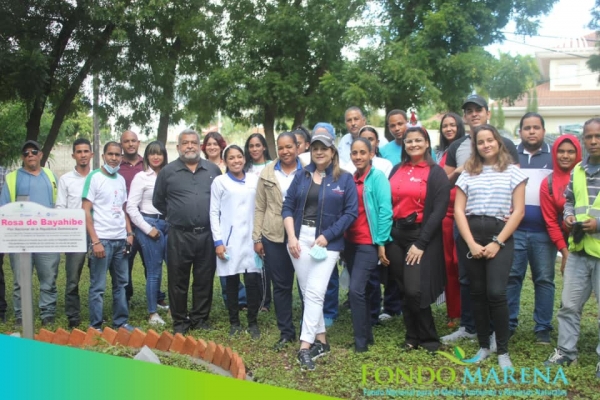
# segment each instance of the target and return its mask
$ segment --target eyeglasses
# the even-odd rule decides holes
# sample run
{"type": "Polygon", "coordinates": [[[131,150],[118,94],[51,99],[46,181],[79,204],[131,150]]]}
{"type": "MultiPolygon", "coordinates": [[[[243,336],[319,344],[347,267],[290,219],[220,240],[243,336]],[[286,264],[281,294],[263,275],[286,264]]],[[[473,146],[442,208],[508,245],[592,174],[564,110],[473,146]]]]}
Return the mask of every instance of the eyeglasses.
{"type": "Polygon", "coordinates": [[[31,154],[35,156],[37,156],[39,154],[40,150],[34,149],[30,150],[27,150],[22,152],[22,154],[24,157],[28,157],[31,154]]]}
{"type": "Polygon", "coordinates": [[[408,145],[413,143],[418,144],[420,144],[424,142],[425,140],[421,138],[415,138],[417,139],[412,139],[404,140],[404,144],[408,145]]]}

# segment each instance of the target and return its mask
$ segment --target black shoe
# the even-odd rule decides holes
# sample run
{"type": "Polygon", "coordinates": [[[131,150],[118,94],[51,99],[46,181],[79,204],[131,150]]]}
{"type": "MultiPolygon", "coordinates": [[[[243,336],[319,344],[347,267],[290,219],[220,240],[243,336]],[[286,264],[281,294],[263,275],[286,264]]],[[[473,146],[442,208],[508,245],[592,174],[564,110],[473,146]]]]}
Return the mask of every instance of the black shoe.
{"type": "Polygon", "coordinates": [[[549,345],[551,344],[550,339],[550,331],[548,330],[544,330],[536,332],[535,331],[536,341],[539,344],[545,345],[549,345]]]}
{"type": "Polygon", "coordinates": [[[354,348],[355,353],[363,353],[368,352],[368,347],[356,347],[355,345],[355,350],[354,348]]]}
{"type": "Polygon", "coordinates": [[[291,343],[295,341],[292,339],[284,338],[280,338],[276,343],[274,346],[274,350],[277,352],[279,352],[289,345],[291,343]]]}
{"type": "Polygon", "coordinates": [[[560,366],[568,366],[572,364],[576,364],[576,358],[575,360],[571,360],[561,353],[559,349],[555,349],[554,351],[544,363],[544,365],[548,367],[557,365],[560,366]]]}
{"type": "Polygon", "coordinates": [[[81,322],[79,319],[75,319],[77,320],[69,320],[68,327],[71,329],[76,328],[80,326],[81,322]]]}
{"type": "Polygon", "coordinates": [[[6,322],[6,315],[4,314],[0,314],[0,323],[1,323],[5,324],[6,322]]]}
{"type": "Polygon", "coordinates": [[[302,370],[307,370],[312,371],[316,368],[315,364],[311,358],[310,351],[309,349],[302,349],[298,352],[297,359],[300,364],[302,370]]]}
{"type": "Polygon", "coordinates": [[[212,328],[208,322],[209,321],[202,320],[202,319],[198,322],[192,325],[191,329],[198,330],[212,331],[212,328]]]}
{"type": "Polygon", "coordinates": [[[310,354],[311,358],[313,361],[329,353],[330,351],[330,345],[327,343],[323,343],[319,340],[315,340],[315,342],[311,345],[310,350],[310,354]]]}
{"type": "Polygon", "coordinates": [[[53,317],[46,317],[42,319],[42,326],[46,326],[51,325],[55,323],[55,318],[53,317]]]}
{"type": "Polygon", "coordinates": [[[16,318],[15,321],[15,326],[20,328],[21,326],[22,328],[22,318],[16,318]]]}
{"type": "Polygon", "coordinates": [[[259,339],[261,335],[260,332],[259,328],[257,324],[253,324],[248,327],[247,331],[250,335],[253,340],[255,340],[259,339]]]}
{"type": "Polygon", "coordinates": [[[242,332],[242,328],[239,324],[235,324],[230,326],[229,337],[234,336],[242,332]]]}

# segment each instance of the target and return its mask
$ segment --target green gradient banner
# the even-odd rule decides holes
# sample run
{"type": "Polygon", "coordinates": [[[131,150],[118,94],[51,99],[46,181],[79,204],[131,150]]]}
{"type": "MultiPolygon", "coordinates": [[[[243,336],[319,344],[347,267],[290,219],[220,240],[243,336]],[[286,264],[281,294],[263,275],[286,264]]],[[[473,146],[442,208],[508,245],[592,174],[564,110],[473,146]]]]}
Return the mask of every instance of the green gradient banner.
{"type": "Polygon", "coordinates": [[[0,399],[42,399],[46,400],[59,399],[125,399],[129,400],[146,399],[201,399],[224,398],[253,399],[283,398],[287,400],[308,398],[323,399],[327,397],[209,374],[160,365],[78,349],[0,335],[0,358],[2,362],[1,372],[0,399]]]}

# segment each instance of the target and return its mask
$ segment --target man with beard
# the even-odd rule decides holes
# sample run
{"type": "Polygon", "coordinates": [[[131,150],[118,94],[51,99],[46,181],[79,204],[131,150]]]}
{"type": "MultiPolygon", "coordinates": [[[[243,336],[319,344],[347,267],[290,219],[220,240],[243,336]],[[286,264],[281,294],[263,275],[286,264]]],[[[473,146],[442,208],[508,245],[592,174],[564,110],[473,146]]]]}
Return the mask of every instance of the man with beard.
{"type": "Polygon", "coordinates": [[[157,176],[153,198],[153,206],[164,215],[170,227],[167,243],[167,263],[169,300],[175,333],[185,333],[191,329],[210,329],[208,322],[212,301],[214,275],[216,268],[216,255],[210,227],[209,210],[212,180],[222,173],[217,165],[200,158],[200,136],[195,130],[186,129],[180,133],[177,147],[180,157],[163,168],[157,176]],[[191,268],[193,276],[192,291],[192,306],[188,317],[187,302],[191,268]]]}

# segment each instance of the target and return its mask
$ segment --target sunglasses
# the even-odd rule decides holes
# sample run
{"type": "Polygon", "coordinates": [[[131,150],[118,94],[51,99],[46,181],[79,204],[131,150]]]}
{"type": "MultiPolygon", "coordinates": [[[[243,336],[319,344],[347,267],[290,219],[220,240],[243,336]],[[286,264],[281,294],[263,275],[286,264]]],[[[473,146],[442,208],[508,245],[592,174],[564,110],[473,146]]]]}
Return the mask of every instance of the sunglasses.
{"type": "Polygon", "coordinates": [[[22,154],[24,157],[28,157],[31,154],[35,156],[37,156],[39,154],[40,150],[34,149],[30,150],[27,150],[22,152],[22,154]]]}

